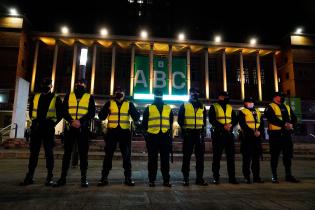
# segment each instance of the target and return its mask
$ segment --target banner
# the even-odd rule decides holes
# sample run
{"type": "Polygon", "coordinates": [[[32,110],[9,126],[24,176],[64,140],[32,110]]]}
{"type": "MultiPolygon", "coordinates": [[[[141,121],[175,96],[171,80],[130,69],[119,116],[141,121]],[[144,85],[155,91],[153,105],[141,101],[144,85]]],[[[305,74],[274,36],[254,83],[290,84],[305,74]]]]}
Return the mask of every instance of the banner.
{"type": "MultiPolygon", "coordinates": [[[[150,73],[149,66],[149,56],[140,55],[135,56],[134,73],[135,77],[134,86],[134,94],[150,94],[150,82],[149,77],[150,73]]],[[[172,62],[172,95],[187,95],[187,69],[186,58],[173,57],[172,62]]],[[[165,57],[161,57],[155,56],[153,60],[153,90],[159,89],[163,91],[164,95],[169,95],[169,82],[168,59],[165,57]]]]}
{"type": "Polygon", "coordinates": [[[172,70],[173,74],[172,89],[172,95],[187,95],[187,65],[186,58],[178,58],[174,57],[172,61],[172,70]]]}
{"type": "Polygon", "coordinates": [[[145,93],[149,94],[150,92],[149,73],[149,57],[147,56],[135,56],[134,73],[135,77],[134,90],[135,93],[145,93]]]}

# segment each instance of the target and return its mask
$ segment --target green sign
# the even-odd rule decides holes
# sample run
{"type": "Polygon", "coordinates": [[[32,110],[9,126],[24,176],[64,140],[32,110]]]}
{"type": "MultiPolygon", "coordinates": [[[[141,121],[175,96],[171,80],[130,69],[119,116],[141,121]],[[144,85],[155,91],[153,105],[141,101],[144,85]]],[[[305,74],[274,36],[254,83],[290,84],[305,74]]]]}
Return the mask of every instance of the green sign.
{"type": "Polygon", "coordinates": [[[178,58],[174,57],[172,61],[172,70],[173,74],[172,89],[172,94],[175,95],[180,95],[187,94],[187,66],[186,59],[184,58],[178,58]]]}
{"type": "Polygon", "coordinates": [[[154,61],[153,70],[154,68],[153,74],[154,72],[153,79],[154,77],[153,85],[153,89],[155,90],[157,89],[162,90],[163,94],[167,94],[169,93],[168,88],[169,79],[168,74],[168,59],[164,57],[154,57],[154,61]]]}
{"type": "Polygon", "coordinates": [[[302,118],[301,100],[302,99],[298,98],[291,97],[286,99],[286,103],[290,106],[296,116],[297,116],[298,122],[300,122],[302,118]]]}
{"type": "MultiPolygon", "coordinates": [[[[149,65],[149,56],[135,55],[134,73],[135,77],[134,88],[134,94],[150,94],[149,65]]],[[[172,62],[172,95],[187,95],[187,64],[185,58],[173,57],[172,62]]],[[[168,59],[164,57],[154,57],[153,62],[153,90],[158,89],[162,90],[165,95],[169,94],[169,78],[168,63],[168,59]]]]}
{"type": "Polygon", "coordinates": [[[134,92],[139,93],[150,93],[149,74],[149,60],[148,56],[136,56],[135,59],[134,69],[135,81],[134,88],[134,92]]]}

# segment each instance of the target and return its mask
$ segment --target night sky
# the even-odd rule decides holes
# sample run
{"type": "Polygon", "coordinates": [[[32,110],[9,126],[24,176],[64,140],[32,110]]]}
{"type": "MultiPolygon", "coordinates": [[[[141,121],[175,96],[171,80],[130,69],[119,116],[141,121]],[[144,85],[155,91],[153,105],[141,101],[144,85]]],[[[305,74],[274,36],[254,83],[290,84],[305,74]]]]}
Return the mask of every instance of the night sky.
{"type": "Polygon", "coordinates": [[[126,0],[111,0],[95,1],[91,0],[85,1],[58,1],[0,0],[1,4],[1,13],[5,13],[8,7],[14,6],[29,19],[32,24],[32,30],[37,31],[50,32],[59,30],[60,25],[65,24],[70,27],[71,32],[93,34],[98,33],[100,26],[105,26],[109,29],[111,34],[120,35],[138,35],[140,28],[146,28],[152,37],[175,38],[178,31],[184,31],[187,35],[188,39],[203,40],[213,40],[213,36],[218,33],[222,35],[224,41],[233,42],[247,42],[251,36],[256,36],[261,44],[279,44],[284,36],[294,31],[297,26],[303,26],[305,33],[315,34],[315,1],[309,0],[290,1],[276,0],[245,1],[237,0],[228,1],[198,0],[172,0],[152,0],[153,4],[142,7],[142,16],[138,16],[139,7],[135,3],[131,4],[126,0]]]}

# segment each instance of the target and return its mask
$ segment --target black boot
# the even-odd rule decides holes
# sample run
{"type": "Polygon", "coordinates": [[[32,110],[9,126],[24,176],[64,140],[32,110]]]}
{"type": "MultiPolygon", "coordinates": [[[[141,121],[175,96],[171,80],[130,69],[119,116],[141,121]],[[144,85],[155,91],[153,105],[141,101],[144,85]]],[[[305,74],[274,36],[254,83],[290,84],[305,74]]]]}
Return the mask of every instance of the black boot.
{"type": "Polygon", "coordinates": [[[81,171],[81,187],[88,187],[89,185],[88,181],[87,180],[86,171],[81,171]]]}
{"type": "Polygon", "coordinates": [[[272,183],[277,184],[279,183],[277,176],[273,176],[272,179],[272,183]]]}
{"type": "Polygon", "coordinates": [[[203,178],[197,178],[196,181],[196,185],[203,186],[208,186],[208,183],[206,181],[205,182],[203,178]]]}
{"type": "Polygon", "coordinates": [[[56,187],[60,187],[66,185],[66,176],[61,176],[60,179],[56,180],[58,181],[52,184],[54,185],[51,186],[56,187]]]}
{"type": "Polygon", "coordinates": [[[52,173],[48,173],[47,178],[46,176],[45,186],[52,186],[54,184],[53,181],[53,174],[52,173]]]}
{"type": "Polygon", "coordinates": [[[170,181],[164,181],[163,184],[164,187],[168,187],[171,188],[173,186],[168,182],[170,181]]]}
{"type": "Polygon", "coordinates": [[[125,185],[130,186],[135,186],[135,182],[129,177],[126,177],[124,183],[125,185]]]}
{"type": "Polygon", "coordinates": [[[183,184],[183,186],[189,186],[189,177],[184,177],[183,184]]]}
{"type": "Polygon", "coordinates": [[[291,175],[287,175],[285,179],[287,182],[295,183],[299,183],[300,181],[295,178],[295,177],[291,175]]]}
{"type": "Polygon", "coordinates": [[[98,186],[105,186],[109,184],[107,176],[102,176],[100,180],[97,185],[98,186]]]}
{"type": "Polygon", "coordinates": [[[212,183],[217,185],[220,184],[220,180],[219,177],[213,177],[213,179],[212,183]]]}
{"type": "Polygon", "coordinates": [[[150,181],[149,183],[149,187],[155,187],[156,186],[154,181],[150,181]]]}
{"type": "Polygon", "coordinates": [[[249,176],[247,177],[248,176],[244,177],[244,182],[247,184],[251,184],[251,180],[249,176]]]}
{"type": "Polygon", "coordinates": [[[30,185],[34,183],[33,177],[33,173],[32,175],[29,171],[26,175],[24,180],[18,185],[23,186],[25,186],[30,185]]]}

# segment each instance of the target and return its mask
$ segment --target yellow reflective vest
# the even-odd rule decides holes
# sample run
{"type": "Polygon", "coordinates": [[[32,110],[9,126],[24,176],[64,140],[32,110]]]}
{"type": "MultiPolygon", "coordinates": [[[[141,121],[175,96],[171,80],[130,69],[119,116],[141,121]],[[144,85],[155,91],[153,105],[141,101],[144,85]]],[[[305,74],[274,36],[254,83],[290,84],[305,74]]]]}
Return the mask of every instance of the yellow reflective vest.
{"type": "Polygon", "coordinates": [[[184,106],[185,110],[184,127],[186,129],[202,129],[203,125],[204,125],[203,118],[203,112],[204,108],[203,105],[201,109],[200,106],[196,111],[191,103],[185,103],[184,106]]]}
{"type": "Polygon", "coordinates": [[[161,133],[166,133],[170,128],[170,122],[169,115],[170,117],[171,107],[168,105],[163,105],[162,115],[160,115],[160,113],[156,106],[157,105],[149,105],[149,113],[148,124],[148,128],[147,132],[153,134],[157,134],[161,131],[163,132],[161,133]]]}
{"type": "Polygon", "coordinates": [[[69,94],[68,107],[68,111],[73,120],[81,118],[88,113],[89,102],[90,98],[90,94],[86,93],[84,93],[84,94],[78,103],[76,96],[73,92],[69,94]]]}
{"type": "MultiPolygon", "coordinates": [[[[276,103],[273,102],[269,104],[270,106],[273,110],[275,114],[278,119],[282,120],[282,114],[280,108],[276,103]]],[[[269,122],[268,128],[269,126],[269,130],[281,130],[281,127],[274,125],[270,123],[269,122]]],[[[291,118],[291,116],[290,107],[287,105],[285,105],[286,108],[288,112],[289,117],[291,118]]]]}
{"type": "Polygon", "coordinates": [[[222,107],[219,103],[214,103],[213,105],[215,109],[216,117],[216,119],[219,123],[224,124],[230,124],[232,121],[232,110],[233,110],[231,105],[227,104],[226,107],[225,114],[222,107]]]}
{"type": "Polygon", "coordinates": [[[256,123],[253,115],[252,112],[253,111],[248,110],[250,109],[244,108],[240,111],[245,115],[245,121],[248,127],[255,130],[259,128],[260,126],[261,113],[260,112],[256,107],[255,110],[257,114],[257,119],[256,123]]]}
{"type": "MultiPolygon", "coordinates": [[[[56,110],[55,106],[56,100],[56,96],[55,94],[51,101],[46,115],[46,119],[49,119],[54,121],[55,123],[57,120],[56,110]]],[[[36,93],[33,100],[33,107],[32,114],[31,118],[32,120],[37,118],[37,113],[39,101],[39,99],[41,95],[41,93],[36,93]]]]}
{"type": "Polygon", "coordinates": [[[110,108],[109,106],[110,112],[108,118],[108,122],[107,127],[110,128],[117,128],[118,124],[119,124],[122,129],[130,129],[129,112],[129,101],[124,101],[119,110],[116,101],[112,100],[110,102],[110,108]]]}

